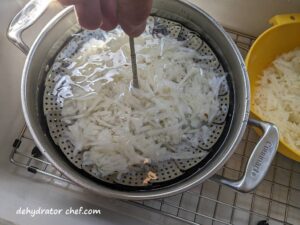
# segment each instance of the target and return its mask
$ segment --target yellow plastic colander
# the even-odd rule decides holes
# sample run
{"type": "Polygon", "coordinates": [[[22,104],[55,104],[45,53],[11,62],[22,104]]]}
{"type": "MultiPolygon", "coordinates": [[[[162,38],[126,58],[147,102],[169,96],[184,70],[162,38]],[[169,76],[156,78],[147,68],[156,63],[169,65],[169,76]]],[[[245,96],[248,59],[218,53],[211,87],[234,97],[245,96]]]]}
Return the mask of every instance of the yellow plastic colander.
{"type": "MultiPolygon", "coordinates": [[[[254,98],[255,90],[257,85],[257,81],[264,70],[280,55],[295,49],[295,48],[300,47],[300,14],[286,14],[284,15],[278,15],[273,17],[269,21],[273,26],[260,35],[257,39],[253,44],[246,58],[246,64],[248,71],[251,87],[251,111],[253,115],[263,120],[264,120],[263,116],[257,114],[254,110],[254,98]]],[[[281,137],[278,151],[287,157],[300,162],[300,151],[294,149],[287,144],[281,137]]]]}

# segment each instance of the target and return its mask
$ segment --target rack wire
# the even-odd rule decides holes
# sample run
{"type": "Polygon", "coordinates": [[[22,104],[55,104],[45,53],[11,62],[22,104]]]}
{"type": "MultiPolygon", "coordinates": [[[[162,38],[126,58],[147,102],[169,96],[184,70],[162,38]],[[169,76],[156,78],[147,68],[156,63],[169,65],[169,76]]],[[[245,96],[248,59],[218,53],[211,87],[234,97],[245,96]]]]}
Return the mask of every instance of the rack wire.
{"type": "MultiPolygon", "coordinates": [[[[183,224],[202,225],[242,225],[247,224],[252,225],[257,224],[262,225],[266,224],[275,225],[296,225],[300,224],[300,164],[290,160],[278,154],[275,159],[267,175],[257,189],[252,193],[245,194],[234,191],[229,188],[213,182],[209,180],[201,184],[193,189],[177,195],[162,199],[142,201],[127,201],[128,204],[132,204],[160,214],[180,220],[183,224]]],[[[73,183],[66,178],[47,161],[36,147],[32,138],[25,124],[13,144],[13,149],[10,155],[10,161],[17,166],[27,169],[30,173],[43,175],[48,177],[54,181],[59,181],[69,185],[73,183]]],[[[243,172],[250,154],[259,138],[254,130],[249,127],[246,131],[242,141],[234,154],[222,169],[217,173],[231,179],[237,179],[243,172]]],[[[244,57],[255,39],[256,38],[229,29],[227,31],[233,39],[239,48],[244,57]]]]}

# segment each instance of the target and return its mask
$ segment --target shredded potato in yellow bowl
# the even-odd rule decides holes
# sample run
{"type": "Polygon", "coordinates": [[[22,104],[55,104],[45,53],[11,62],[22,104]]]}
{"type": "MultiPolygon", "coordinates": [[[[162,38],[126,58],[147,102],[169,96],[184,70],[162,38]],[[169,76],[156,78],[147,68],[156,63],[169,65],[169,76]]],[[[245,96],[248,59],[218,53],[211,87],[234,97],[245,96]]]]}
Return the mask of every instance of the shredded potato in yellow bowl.
{"type": "Polygon", "coordinates": [[[273,61],[271,66],[265,70],[264,70],[260,80],[258,81],[258,85],[255,91],[254,102],[254,109],[257,114],[262,116],[263,119],[273,122],[278,126],[281,138],[290,146],[300,152],[300,49],[298,48],[290,52],[283,54],[273,61]]]}

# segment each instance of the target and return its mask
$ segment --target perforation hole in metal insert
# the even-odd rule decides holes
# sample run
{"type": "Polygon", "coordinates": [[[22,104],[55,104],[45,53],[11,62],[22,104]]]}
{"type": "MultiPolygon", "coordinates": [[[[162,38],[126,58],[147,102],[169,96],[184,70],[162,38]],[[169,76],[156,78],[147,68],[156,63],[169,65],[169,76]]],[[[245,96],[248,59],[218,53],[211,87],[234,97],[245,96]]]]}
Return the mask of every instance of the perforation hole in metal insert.
{"type": "Polygon", "coordinates": [[[156,183],[167,181],[175,178],[183,174],[180,170],[176,163],[172,160],[170,160],[166,161],[166,162],[158,164],[155,168],[156,173],[158,178],[151,181],[149,182],[156,183]]]}
{"type": "Polygon", "coordinates": [[[93,176],[98,178],[108,183],[114,183],[115,176],[113,175],[111,175],[103,177],[100,176],[98,171],[96,167],[91,165],[82,165],[82,169],[89,174],[93,175],[93,176]]]}
{"type": "Polygon", "coordinates": [[[204,64],[204,67],[206,64],[206,68],[204,68],[210,70],[212,69],[214,70],[221,67],[220,63],[218,59],[211,48],[209,46],[207,43],[203,42],[203,43],[199,50],[198,50],[202,56],[199,60],[200,63],[204,64]]]}
{"type": "MultiPolygon", "coordinates": [[[[77,27],[78,33],[74,35],[57,56],[47,75],[45,83],[45,90],[43,100],[43,106],[50,134],[56,145],[58,145],[68,160],[76,166],[92,176],[104,182],[121,184],[124,185],[141,187],[146,185],[143,182],[148,172],[141,168],[138,170],[135,168],[127,174],[119,175],[114,175],[103,177],[99,172],[95,166],[82,166],[83,152],[77,155],[74,151],[74,147],[71,140],[66,139],[66,122],[62,120],[61,110],[65,100],[72,92],[65,91],[65,96],[57,94],[57,85],[62,82],[65,82],[64,69],[71,65],[68,58],[72,57],[84,43],[92,38],[105,40],[105,35],[103,32],[89,31],[82,31],[77,27]]],[[[223,131],[228,113],[229,107],[229,89],[226,79],[221,84],[219,96],[222,111],[221,115],[217,115],[212,126],[214,132],[204,141],[200,141],[197,147],[189,145],[190,151],[196,157],[189,160],[171,160],[167,162],[160,162],[153,166],[153,171],[156,171],[157,179],[152,181],[154,183],[169,181],[183,174],[183,172],[195,166],[202,161],[219,138],[223,131]],[[200,152],[203,156],[199,157],[200,152]]],[[[153,38],[160,38],[167,34],[172,37],[185,42],[185,46],[198,51],[202,57],[197,61],[211,70],[219,73],[224,76],[224,70],[210,46],[201,39],[201,36],[178,23],[163,18],[155,17],[150,17],[148,23],[146,30],[151,31],[152,30],[153,38]]]]}
{"type": "Polygon", "coordinates": [[[188,38],[186,42],[186,46],[190,48],[195,50],[199,50],[201,47],[203,43],[202,39],[196,34],[192,34],[194,35],[190,35],[192,36],[188,38]]]}
{"type": "Polygon", "coordinates": [[[219,97],[219,101],[220,105],[219,106],[220,110],[219,112],[214,119],[213,122],[219,124],[223,124],[225,121],[227,117],[229,105],[229,92],[228,94],[220,96],[219,97]]]}
{"type": "Polygon", "coordinates": [[[67,157],[76,167],[81,168],[82,168],[82,163],[83,153],[81,152],[77,153],[79,154],[74,154],[74,148],[72,144],[69,140],[65,140],[64,138],[58,138],[59,143],[58,144],[58,145],[67,157]]]}
{"type": "Polygon", "coordinates": [[[225,126],[225,124],[215,124],[211,125],[208,125],[212,128],[212,132],[207,139],[208,140],[203,141],[199,141],[199,147],[206,150],[211,149],[216,142],[217,142],[221,135],[225,126]]]}
{"type": "MultiPolygon", "coordinates": [[[[199,163],[199,161],[200,161],[205,157],[201,157],[195,156],[194,158],[190,159],[179,159],[175,160],[176,163],[178,168],[183,171],[185,171],[193,167],[199,163]]],[[[190,150],[196,155],[196,153],[200,151],[201,152],[203,152],[203,150],[199,148],[197,149],[193,148],[195,149],[190,150]]]]}
{"type": "Polygon", "coordinates": [[[169,31],[170,33],[168,34],[172,37],[177,38],[179,34],[181,29],[182,29],[180,25],[174,25],[170,27],[169,31]]]}
{"type": "MultiPolygon", "coordinates": [[[[219,95],[224,95],[229,94],[229,89],[226,79],[224,79],[221,84],[220,86],[219,95]]],[[[219,74],[224,74],[224,71],[222,67],[219,67],[217,70],[217,72],[221,73],[219,74]]]]}
{"type": "Polygon", "coordinates": [[[144,181],[146,177],[144,172],[132,171],[134,172],[131,172],[124,174],[119,177],[115,177],[114,182],[120,184],[130,186],[145,186],[144,181]]]}

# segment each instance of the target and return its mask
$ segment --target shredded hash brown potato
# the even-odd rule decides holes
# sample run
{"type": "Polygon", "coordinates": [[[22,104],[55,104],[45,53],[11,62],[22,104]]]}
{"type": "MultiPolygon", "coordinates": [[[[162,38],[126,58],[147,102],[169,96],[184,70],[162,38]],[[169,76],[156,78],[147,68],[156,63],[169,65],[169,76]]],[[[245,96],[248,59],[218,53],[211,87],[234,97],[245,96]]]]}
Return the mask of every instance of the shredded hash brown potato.
{"type": "Polygon", "coordinates": [[[83,151],[83,166],[96,166],[99,176],[107,176],[116,172],[120,174],[128,172],[131,167],[139,165],[146,166],[150,164],[172,159],[181,159],[202,158],[207,155],[208,151],[198,150],[192,153],[192,149],[196,149],[200,141],[206,143],[212,132],[210,126],[218,115],[227,114],[228,110],[227,106],[220,105],[218,96],[220,87],[226,78],[226,74],[220,74],[209,68],[204,64],[199,63],[203,57],[199,52],[184,46],[184,41],[178,41],[172,37],[154,38],[149,34],[145,34],[135,39],[140,89],[132,88],[132,76],[128,38],[123,32],[117,29],[107,36],[104,40],[92,38],[82,46],[72,58],[67,60],[72,62],[64,72],[64,76],[59,78],[53,95],[62,96],[63,106],[62,112],[63,120],[67,127],[64,135],[74,146],[74,156],[83,151]]]}
{"type": "Polygon", "coordinates": [[[254,110],[266,120],[272,122],[278,126],[281,138],[292,148],[300,151],[300,49],[295,50],[282,55],[275,60],[270,67],[263,71],[262,77],[258,82],[258,86],[255,91],[254,102],[254,110]]]}
{"type": "Polygon", "coordinates": [[[143,184],[148,184],[148,183],[152,181],[150,180],[154,180],[158,179],[157,175],[155,175],[157,174],[151,171],[150,170],[147,174],[147,177],[143,180],[143,184]]]}

